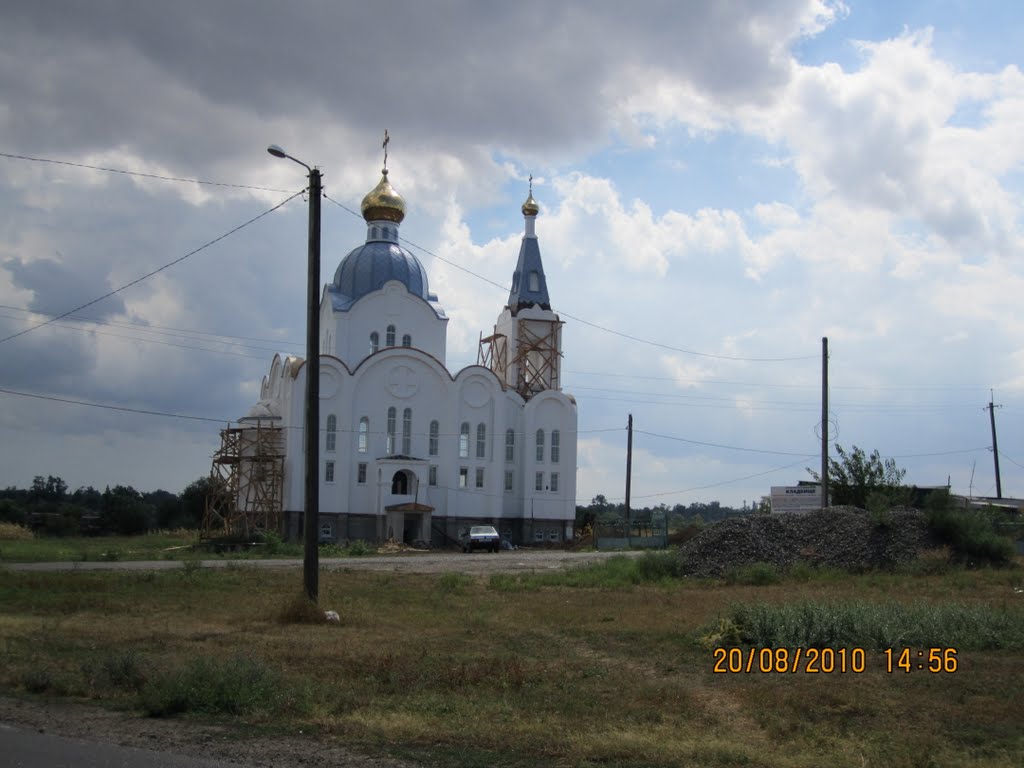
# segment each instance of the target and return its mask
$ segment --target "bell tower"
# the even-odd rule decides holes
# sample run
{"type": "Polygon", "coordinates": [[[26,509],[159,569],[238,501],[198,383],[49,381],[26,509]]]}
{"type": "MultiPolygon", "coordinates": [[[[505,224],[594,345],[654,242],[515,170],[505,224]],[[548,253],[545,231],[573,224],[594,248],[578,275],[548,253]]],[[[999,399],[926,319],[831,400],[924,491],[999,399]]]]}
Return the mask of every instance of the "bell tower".
{"type": "Polygon", "coordinates": [[[532,195],[532,175],[529,194],[521,209],[525,220],[525,230],[507,304],[498,318],[492,335],[480,338],[477,362],[493,371],[510,388],[515,390],[526,400],[542,391],[561,388],[561,331],[563,323],[551,309],[547,285],[535,228],[539,207],[532,195]]]}

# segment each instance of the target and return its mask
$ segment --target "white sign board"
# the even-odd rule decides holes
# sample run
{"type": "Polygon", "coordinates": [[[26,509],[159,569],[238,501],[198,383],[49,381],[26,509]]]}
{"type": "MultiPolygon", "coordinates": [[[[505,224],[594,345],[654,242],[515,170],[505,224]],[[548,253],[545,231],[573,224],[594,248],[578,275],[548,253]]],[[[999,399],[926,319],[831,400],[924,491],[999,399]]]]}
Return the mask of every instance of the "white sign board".
{"type": "Polygon", "coordinates": [[[771,486],[771,513],[806,513],[820,509],[822,505],[822,490],[820,485],[803,485],[799,486],[771,486]]]}

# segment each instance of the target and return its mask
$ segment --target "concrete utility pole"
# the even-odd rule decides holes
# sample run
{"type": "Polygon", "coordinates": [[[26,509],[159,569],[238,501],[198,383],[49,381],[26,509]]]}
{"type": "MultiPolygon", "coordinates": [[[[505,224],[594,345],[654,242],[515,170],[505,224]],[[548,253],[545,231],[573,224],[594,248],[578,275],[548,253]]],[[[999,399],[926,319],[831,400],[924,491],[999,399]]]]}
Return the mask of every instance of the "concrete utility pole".
{"type": "Polygon", "coordinates": [[[1000,405],[994,405],[994,393],[990,389],[990,402],[986,408],[989,411],[992,437],[992,447],[994,463],[996,486],[996,499],[1002,499],[1001,482],[999,459],[994,411],[995,407],[1003,407],[1000,405]]]}
{"type": "Polygon", "coordinates": [[[632,414],[629,414],[627,428],[627,446],[626,469],[625,500],[625,513],[627,525],[627,538],[631,533],[631,508],[630,504],[631,488],[631,473],[632,451],[633,429],[633,419],[632,414]]]}
{"type": "Polygon", "coordinates": [[[821,467],[822,509],[828,506],[828,468],[829,444],[828,397],[828,337],[822,337],[822,405],[821,418],[822,430],[821,467]]]}
{"type": "Polygon", "coordinates": [[[305,442],[304,514],[304,587],[309,599],[316,604],[318,597],[319,474],[319,347],[320,325],[319,321],[322,177],[319,169],[312,167],[288,154],[278,145],[270,145],[267,151],[275,157],[289,159],[307,169],[309,181],[309,210],[307,294],[306,381],[304,424],[305,442]]]}

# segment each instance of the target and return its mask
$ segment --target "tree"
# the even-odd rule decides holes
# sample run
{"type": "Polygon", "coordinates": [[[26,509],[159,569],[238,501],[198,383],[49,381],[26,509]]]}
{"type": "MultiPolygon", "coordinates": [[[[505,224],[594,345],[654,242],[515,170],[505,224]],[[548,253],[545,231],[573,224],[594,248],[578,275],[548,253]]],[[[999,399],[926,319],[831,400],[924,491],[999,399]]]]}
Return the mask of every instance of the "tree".
{"type": "MultiPolygon", "coordinates": [[[[898,468],[894,459],[882,460],[877,449],[869,455],[855,444],[849,454],[837,443],[835,449],[838,459],[828,458],[828,478],[831,503],[838,505],[850,505],[865,509],[882,506],[891,507],[900,501],[904,494],[902,483],[906,470],[898,468]]],[[[817,482],[821,482],[820,475],[808,468],[808,472],[817,482]]]]}
{"type": "MultiPolygon", "coordinates": [[[[223,481],[206,476],[202,476],[185,487],[180,496],[180,511],[179,516],[173,525],[180,527],[197,528],[202,526],[205,513],[207,497],[223,490],[223,481]]],[[[168,521],[161,524],[171,527],[172,523],[168,521]]]]}
{"type": "Polygon", "coordinates": [[[133,488],[117,485],[112,490],[108,487],[102,495],[103,506],[100,516],[101,522],[105,530],[122,535],[132,535],[146,532],[152,525],[155,517],[155,511],[151,505],[145,502],[141,494],[133,488]]]}

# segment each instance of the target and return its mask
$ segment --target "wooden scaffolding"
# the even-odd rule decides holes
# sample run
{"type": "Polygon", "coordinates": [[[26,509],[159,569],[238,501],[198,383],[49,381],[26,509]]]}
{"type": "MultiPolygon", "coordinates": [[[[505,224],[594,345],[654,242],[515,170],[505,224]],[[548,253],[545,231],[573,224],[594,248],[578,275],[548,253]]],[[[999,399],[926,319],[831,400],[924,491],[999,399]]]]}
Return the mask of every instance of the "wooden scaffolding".
{"type": "Polygon", "coordinates": [[[517,341],[513,356],[509,359],[509,340],[507,336],[496,331],[486,338],[480,336],[477,363],[488,368],[527,400],[539,392],[560,387],[560,333],[563,322],[559,320],[519,319],[516,326],[517,341]]]}
{"type": "Polygon", "coordinates": [[[203,535],[207,537],[224,536],[241,536],[247,538],[259,532],[281,533],[282,523],[284,464],[284,429],[258,420],[254,423],[221,430],[221,448],[214,454],[210,475],[212,492],[207,497],[203,525],[203,535]]]}

